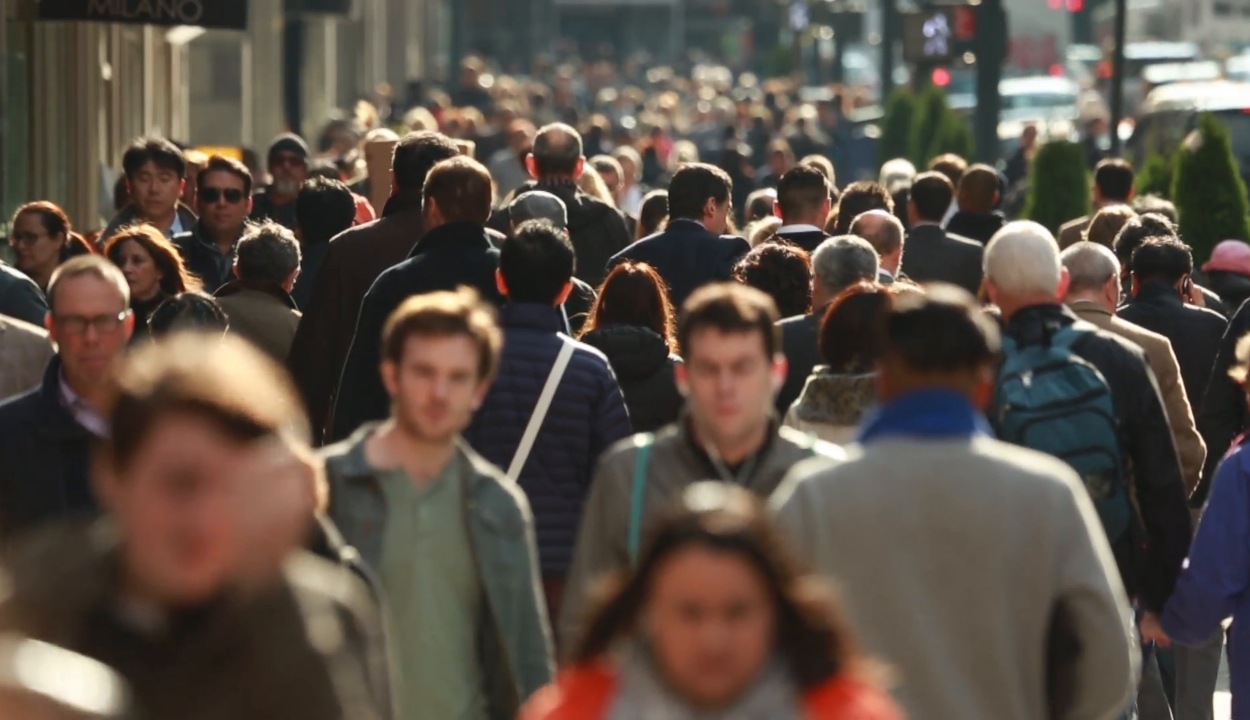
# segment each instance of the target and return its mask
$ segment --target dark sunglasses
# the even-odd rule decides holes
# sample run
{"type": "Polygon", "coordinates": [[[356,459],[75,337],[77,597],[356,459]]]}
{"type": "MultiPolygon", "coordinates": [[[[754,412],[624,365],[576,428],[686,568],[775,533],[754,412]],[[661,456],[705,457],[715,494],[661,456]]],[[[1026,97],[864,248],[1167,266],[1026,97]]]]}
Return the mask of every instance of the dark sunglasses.
{"type": "Polygon", "coordinates": [[[210,187],[203,187],[198,189],[198,196],[201,201],[207,203],[214,203],[224,196],[225,200],[231,204],[239,204],[244,198],[244,191],[234,188],[221,189],[210,187]]]}

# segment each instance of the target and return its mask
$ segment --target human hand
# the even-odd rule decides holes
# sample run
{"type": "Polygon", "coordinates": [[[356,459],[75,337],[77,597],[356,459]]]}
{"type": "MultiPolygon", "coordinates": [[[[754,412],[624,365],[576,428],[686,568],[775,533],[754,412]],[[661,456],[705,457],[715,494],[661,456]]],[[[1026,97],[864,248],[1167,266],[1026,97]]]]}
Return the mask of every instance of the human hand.
{"type": "Polygon", "coordinates": [[[1147,612],[1143,614],[1139,626],[1142,643],[1152,642],[1161,648],[1168,648],[1171,644],[1171,640],[1162,627],[1158,616],[1152,612],[1147,612]]]}

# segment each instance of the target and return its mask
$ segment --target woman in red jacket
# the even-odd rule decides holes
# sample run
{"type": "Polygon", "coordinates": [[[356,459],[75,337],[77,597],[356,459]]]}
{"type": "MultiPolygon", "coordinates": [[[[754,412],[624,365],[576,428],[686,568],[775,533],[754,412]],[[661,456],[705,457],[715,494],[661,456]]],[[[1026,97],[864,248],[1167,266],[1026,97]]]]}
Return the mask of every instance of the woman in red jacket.
{"type": "Polygon", "coordinates": [[[859,653],[832,594],[813,576],[798,573],[757,501],[744,489],[721,483],[699,483],[685,491],[682,510],[655,531],[634,572],[616,579],[589,623],[580,646],[573,655],[573,667],[533,697],[520,715],[523,720],[692,720],[697,717],[724,720],[896,720],[901,716],[891,699],[874,682],[870,664],[859,653]]]}

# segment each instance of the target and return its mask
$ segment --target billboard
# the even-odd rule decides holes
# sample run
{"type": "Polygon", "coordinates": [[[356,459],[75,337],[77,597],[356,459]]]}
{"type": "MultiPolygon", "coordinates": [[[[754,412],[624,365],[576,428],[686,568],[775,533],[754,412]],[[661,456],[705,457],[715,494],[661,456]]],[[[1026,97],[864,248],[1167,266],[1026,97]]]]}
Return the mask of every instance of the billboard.
{"type": "Polygon", "coordinates": [[[172,26],[187,25],[211,28],[243,30],[247,27],[247,0],[41,0],[38,4],[38,19],[45,20],[89,21],[172,26]]]}

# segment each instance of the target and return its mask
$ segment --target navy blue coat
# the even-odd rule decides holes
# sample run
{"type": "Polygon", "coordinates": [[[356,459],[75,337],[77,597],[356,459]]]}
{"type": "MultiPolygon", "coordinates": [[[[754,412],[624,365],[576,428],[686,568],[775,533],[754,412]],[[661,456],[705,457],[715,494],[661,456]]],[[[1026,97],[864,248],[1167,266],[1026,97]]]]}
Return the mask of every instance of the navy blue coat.
{"type": "MultiPolygon", "coordinates": [[[[583,507],[599,455],[617,441],[630,435],[632,431],[623,396],[605,355],[579,342],[518,481],[528,497],[534,514],[543,575],[563,576],[570,565],[583,507]]],[[[475,450],[506,473],[563,342],[560,332],[564,322],[555,308],[529,303],[507,304],[500,315],[504,331],[504,346],[498,376],[464,436],[475,450]]]]}
{"type": "Polygon", "coordinates": [[[381,274],[364,298],[352,343],[344,365],[335,404],[332,441],[345,439],[366,422],[383,419],[389,415],[390,401],[380,376],[382,330],[389,316],[410,296],[444,290],[453,290],[462,285],[474,288],[485,299],[501,306],[503,299],[495,285],[500,253],[494,248],[484,227],[471,223],[451,223],[429,231],[418,242],[412,256],[381,274]]]}
{"type": "Polygon", "coordinates": [[[751,250],[749,243],[741,237],[717,235],[708,231],[700,222],[688,219],[671,220],[664,230],[634,243],[617,254],[609,262],[609,270],[622,261],[645,262],[654,267],[668,285],[671,302],[679,311],[688,296],[701,286],[713,282],[731,280],[734,264],[751,250]]]}
{"type": "Polygon", "coordinates": [[[48,309],[44,294],[32,279],[19,271],[10,267],[0,261],[0,314],[19,319],[43,328],[48,309]]]}

